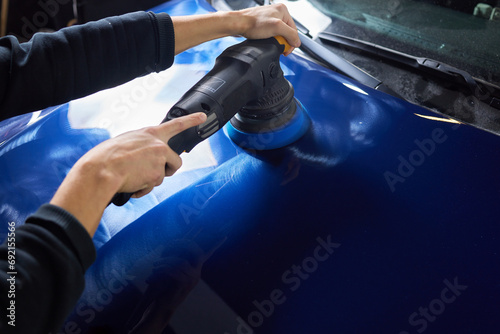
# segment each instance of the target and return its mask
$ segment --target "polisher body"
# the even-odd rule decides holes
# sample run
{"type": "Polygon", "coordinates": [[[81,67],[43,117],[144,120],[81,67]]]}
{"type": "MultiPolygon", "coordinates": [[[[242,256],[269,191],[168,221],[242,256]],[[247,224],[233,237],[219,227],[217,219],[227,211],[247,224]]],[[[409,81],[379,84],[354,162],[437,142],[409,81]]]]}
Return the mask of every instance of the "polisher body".
{"type": "Polygon", "coordinates": [[[281,91],[288,95],[292,92],[288,102],[293,96],[293,90],[283,74],[280,64],[279,59],[285,47],[274,38],[258,40],[248,40],[230,47],[217,57],[214,67],[204,77],[182,96],[180,100],[172,107],[163,121],[164,122],[192,113],[203,112],[207,114],[207,121],[200,125],[186,130],[171,138],[168,143],[173,150],[178,153],[189,151],[200,142],[220,129],[244,107],[248,105],[256,106],[257,113],[262,110],[267,110],[269,104],[273,105],[281,103],[282,94],[275,97],[276,92],[281,91]],[[269,101],[267,104],[260,101],[269,101]]]}
{"type": "MultiPolygon", "coordinates": [[[[168,142],[169,147],[177,153],[188,152],[199,143],[218,131],[240,111],[242,116],[233,124],[236,129],[228,133],[239,144],[251,143],[255,140],[245,141],[247,131],[251,137],[260,131],[270,131],[269,123],[273,126],[282,126],[292,120],[297,110],[293,96],[293,88],[285,77],[280,65],[280,56],[286,48],[282,38],[272,38],[265,39],[248,40],[232,46],[223,51],[216,59],[214,67],[188,91],[179,100],[168,112],[162,123],[190,114],[200,112],[206,113],[207,119],[203,124],[187,129],[171,138],[168,142]]],[[[119,193],[114,196],[111,202],[119,206],[124,205],[131,197],[133,193],[119,193]]]]}

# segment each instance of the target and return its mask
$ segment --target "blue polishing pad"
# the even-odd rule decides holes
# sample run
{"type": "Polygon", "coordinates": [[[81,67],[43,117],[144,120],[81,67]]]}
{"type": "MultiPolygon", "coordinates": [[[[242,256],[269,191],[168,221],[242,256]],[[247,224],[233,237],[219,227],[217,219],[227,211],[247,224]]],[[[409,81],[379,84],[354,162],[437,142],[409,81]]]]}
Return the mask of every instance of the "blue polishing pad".
{"type": "Polygon", "coordinates": [[[294,98],[294,102],[296,105],[296,110],[294,115],[287,123],[275,128],[261,130],[254,132],[244,132],[235,128],[229,121],[224,127],[224,132],[238,145],[244,148],[258,150],[269,150],[283,147],[294,142],[303,136],[310,126],[311,122],[304,107],[299,101],[294,98]]]}

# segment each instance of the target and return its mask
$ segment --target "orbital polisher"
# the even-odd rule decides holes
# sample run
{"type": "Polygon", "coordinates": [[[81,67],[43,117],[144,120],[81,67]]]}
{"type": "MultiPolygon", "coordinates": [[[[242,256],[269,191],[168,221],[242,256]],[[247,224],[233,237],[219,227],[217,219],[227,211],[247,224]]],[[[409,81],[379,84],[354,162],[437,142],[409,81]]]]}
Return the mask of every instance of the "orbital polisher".
{"type": "MultiPolygon", "coordinates": [[[[196,112],[204,112],[208,119],[202,124],[185,130],[169,139],[168,146],[177,153],[188,152],[199,143],[224,127],[227,134],[235,143],[244,148],[258,150],[274,149],[288,145],[303,136],[309,127],[310,121],[302,105],[294,97],[294,90],[290,82],[286,79],[280,66],[280,55],[290,48],[282,36],[267,39],[249,40],[229,47],[217,57],[214,67],[199,81],[183,95],[167,114],[162,123],[196,112]]],[[[120,193],[113,196],[112,203],[119,206],[125,204],[133,193],[120,193]]]]}

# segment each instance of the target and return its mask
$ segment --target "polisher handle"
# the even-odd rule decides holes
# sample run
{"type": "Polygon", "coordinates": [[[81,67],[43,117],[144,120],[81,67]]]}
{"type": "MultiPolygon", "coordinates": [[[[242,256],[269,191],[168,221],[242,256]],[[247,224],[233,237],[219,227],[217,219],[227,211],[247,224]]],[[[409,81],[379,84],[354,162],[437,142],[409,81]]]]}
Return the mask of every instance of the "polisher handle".
{"type": "Polygon", "coordinates": [[[282,36],[279,35],[274,37],[278,42],[279,44],[284,45],[285,49],[284,47],[283,55],[292,49],[291,45],[286,41],[286,39],[282,36]]]}
{"type": "Polygon", "coordinates": [[[117,206],[122,206],[126,203],[127,203],[134,193],[116,193],[113,197],[109,204],[113,203],[114,204],[117,206]]]}

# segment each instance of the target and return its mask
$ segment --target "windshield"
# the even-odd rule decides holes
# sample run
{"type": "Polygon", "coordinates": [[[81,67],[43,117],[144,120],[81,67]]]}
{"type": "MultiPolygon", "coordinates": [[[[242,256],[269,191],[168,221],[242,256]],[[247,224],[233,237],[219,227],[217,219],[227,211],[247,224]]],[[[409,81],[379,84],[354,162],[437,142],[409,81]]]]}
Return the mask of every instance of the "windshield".
{"type": "MultiPolygon", "coordinates": [[[[416,56],[436,59],[466,71],[476,77],[496,84],[500,84],[500,1],[440,0],[352,0],[346,1],[324,0],[309,0],[309,3],[330,19],[324,30],[367,41],[416,56]]],[[[290,1],[283,1],[288,5],[297,6],[290,1]]],[[[300,13],[295,13],[296,18],[300,21],[300,13]]],[[[306,22],[310,18],[302,17],[306,22]]]]}

